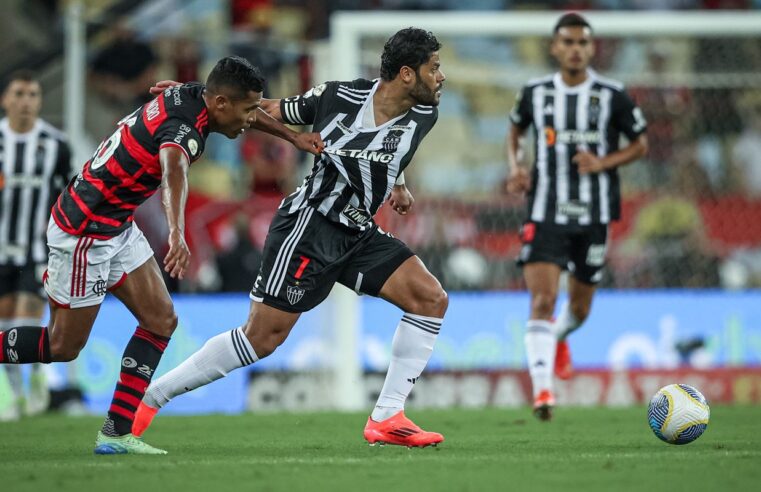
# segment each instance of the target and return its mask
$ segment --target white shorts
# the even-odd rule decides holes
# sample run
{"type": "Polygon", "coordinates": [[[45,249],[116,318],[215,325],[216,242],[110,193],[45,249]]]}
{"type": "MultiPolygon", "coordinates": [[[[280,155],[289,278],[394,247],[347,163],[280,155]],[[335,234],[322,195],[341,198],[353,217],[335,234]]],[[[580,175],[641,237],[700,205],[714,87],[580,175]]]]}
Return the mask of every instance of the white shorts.
{"type": "Polygon", "coordinates": [[[43,282],[46,293],[53,303],[62,308],[78,308],[101,304],[107,291],[112,290],[123,283],[127,275],[138,268],[153,256],[153,251],[140,229],[133,222],[132,227],[115,237],[105,240],[70,235],[59,228],[51,217],[47,231],[47,240],[50,250],[47,270],[44,275],[43,282]]]}

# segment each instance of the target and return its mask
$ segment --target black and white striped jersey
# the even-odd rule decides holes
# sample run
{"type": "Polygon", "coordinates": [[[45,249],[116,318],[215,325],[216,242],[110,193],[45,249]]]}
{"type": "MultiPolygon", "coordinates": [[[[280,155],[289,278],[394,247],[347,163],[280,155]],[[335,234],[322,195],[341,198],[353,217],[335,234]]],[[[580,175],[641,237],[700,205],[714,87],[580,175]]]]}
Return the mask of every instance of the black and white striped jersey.
{"type": "Polygon", "coordinates": [[[580,175],[572,158],[579,151],[587,151],[602,156],[618,150],[620,134],[632,141],[645,131],[647,123],[641,111],[627,94],[620,82],[602,77],[588,69],[588,80],[576,86],[567,86],[559,73],[530,81],[520,92],[510,116],[512,123],[524,129],[533,124],[535,147],[535,164],[532,171],[532,186],[529,193],[528,212],[530,221],[560,224],[606,224],[620,217],[620,188],[618,172],[614,169],[596,174],[580,175]]]}
{"type": "Polygon", "coordinates": [[[301,95],[281,100],[280,107],[284,121],[291,124],[312,124],[314,132],[319,132],[326,146],[324,152],[316,158],[311,172],[300,187],[281,202],[279,214],[289,215],[307,207],[313,207],[330,220],[354,229],[365,230],[372,222],[372,218],[389,195],[398,176],[408,165],[420,142],[434,125],[438,116],[437,107],[417,105],[405,113],[379,126],[365,126],[369,116],[372,121],[372,98],[380,82],[362,79],[346,82],[326,82],[301,95]]]}
{"type": "Polygon", "coordinates": [[[63,133],[41,119],[37,120],[32,130],[22,134],[13,132],[6,117],[0,121],[0,265],[10,265],[23,266],[29,264],[46,262],[48,254],[46,239],[46,231],[52,204],[73,174],[70,161],[70,150],[63,133]]]}

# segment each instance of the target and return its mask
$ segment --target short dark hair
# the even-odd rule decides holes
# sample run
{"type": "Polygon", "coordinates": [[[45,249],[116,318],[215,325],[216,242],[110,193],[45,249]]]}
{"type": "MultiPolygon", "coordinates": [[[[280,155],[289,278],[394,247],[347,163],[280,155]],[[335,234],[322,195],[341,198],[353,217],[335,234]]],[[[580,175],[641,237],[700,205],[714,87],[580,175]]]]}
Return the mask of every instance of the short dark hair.
{"type": "Polygon", "coordinates": [[[553,35],[557,34],[561,28],[568,27],[584,27],[589,28],[592,32],[592,27],[584,17],[576,13],[567,13],[562,16],[558,21],[555,26],[553,30],[553,35]]]}
{"type": "Polygon", "coordinates": [[[263,92],[264,88],[265,80],[259,69],[251,64],[248,60],[238,56],[229,56],[219,60],[207,78],[206,85],[210,92],[218,94],[227,89],[230,96],[237,99],[244,99],[249,91],[259,92],[263,92]]]}
{"type": "Polygon", "coordinates": [[[26,69],[20,69],[14,71],[8,75],[5,79],[3,86],[3,90],[6,91],[13,81],[33,82],[37,82],[39,85],[40,81],[33,71],[26,69]]]}
{"type": "Polygon", "coordinates": [[[416,28],[410,27],[401,30],[394,34],[385,44],[381,59],[380,75],[383,80],[389,81],[394,79],[403,66],[408,66],[416,71],[429,60],[432,54],[440,49],[441,45],[431,32],[416,28]]]}

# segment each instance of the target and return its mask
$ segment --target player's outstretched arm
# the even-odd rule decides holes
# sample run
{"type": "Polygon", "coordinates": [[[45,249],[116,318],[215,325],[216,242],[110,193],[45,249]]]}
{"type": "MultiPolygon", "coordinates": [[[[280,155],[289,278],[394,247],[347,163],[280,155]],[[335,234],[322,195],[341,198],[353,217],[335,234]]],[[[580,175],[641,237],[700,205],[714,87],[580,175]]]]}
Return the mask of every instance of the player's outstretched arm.
{"type": "Polygon", "coordinates": [[[164,260],[165,270],[173,278],[183,278],[189,264],[191,255],[184,236],[184,215],[188,192],[187,172],[189,165],[189,161],[183,150],[173,145],[162,147],[159,152],[159,158],[162,170],[162,203],[165,210],[169,228],[169,250],[164,260]]]}
{"type": "Polygon", "coordinates": [[[324,148],[324,144],[319,133],[301,133],[293,130],[284,125],[280,109],[280,99],[263,99],[255,120],[251,126],[253,128],[270,134],[283,139],[293,144],[297,149],[311,153],[315,155],[320,154],[324,148]]]}

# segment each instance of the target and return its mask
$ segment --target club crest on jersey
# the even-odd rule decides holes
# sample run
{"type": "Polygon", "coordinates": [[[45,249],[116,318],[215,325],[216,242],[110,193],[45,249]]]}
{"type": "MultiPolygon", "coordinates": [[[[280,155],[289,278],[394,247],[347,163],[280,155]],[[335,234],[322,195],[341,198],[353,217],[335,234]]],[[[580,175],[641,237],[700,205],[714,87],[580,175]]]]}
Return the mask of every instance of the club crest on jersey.
{"type": "Polygon", "coordinates": [[[391,131],[384,137],[382,145],[383,145],[383,150],[390,153],[393,153],[397,151],[403,132],[404,131],[398,130],[391,131]]]}
{"type": "Polygon", "coordinates": [[[297,286],[287,286],[287,298],[290,304],[294,305],[300,301],[303,297],[305,293],[305,290],[297,286]]]}

